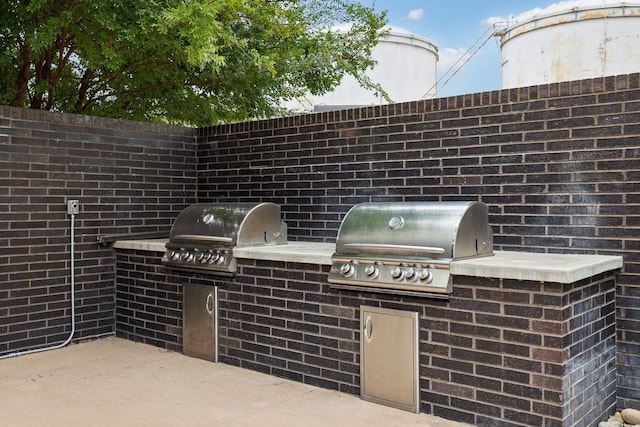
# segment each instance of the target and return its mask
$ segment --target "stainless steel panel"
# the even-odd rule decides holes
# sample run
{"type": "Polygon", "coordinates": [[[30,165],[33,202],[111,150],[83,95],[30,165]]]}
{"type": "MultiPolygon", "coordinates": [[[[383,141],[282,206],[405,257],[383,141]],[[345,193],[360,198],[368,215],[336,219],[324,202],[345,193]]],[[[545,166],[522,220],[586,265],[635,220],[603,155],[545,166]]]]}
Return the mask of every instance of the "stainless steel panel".
{"type": "Polygon", "coordinates": [[[195,204],[188,207],[181,212],[176,219],[170,233],[170,244],[178,245],[188,243],[196,246],[220,243],[232,246],[260,245],[269,244],[281,244],[286,243],[286,225],[281,219],[280,205],[267,202],[264,203],[208,204],[195,204]]]}
{"type": "Polygon", "coordinates": [[[244,246],[276,245],[287,243],[287,227],[285,222],[281,220],[281,210],[279,205],[270,202],[260,203],[213,204],[195,204],[188,207],[179,214],[172,227],[169,241],[165,244],[166,249],[161,262],[171,268],[177,270],[228,276],[233,276],[236,270],[236,261],[232,252],[235,247],[244,246]]]}
{"type": "Polygon", "coordinates": [[[287,239],[287,226],[281,219],[281,209],[279,205],[267,202],[254,206],[247,214],[240,226],[238,233],[237,246],[267,245],[278,244],[285,244],[287,239]]]}
{"type": "Polygon", "coordinates": [[[328,275],[328,281],[332,288],[357,290],[356,286],[367,286],[381,289],[395,289],[397,294],[413,295],[420,294],[424,296],[431,293],[430,296],[451,294],[453,290],[449,267],[449,263],[429,261],[423,262],[405,263],[391,262],[385,257],[380,257],[378,261],[362,260],[355,262],[351,259],[334,256],[332,259],[333,263],[328,275]],[[344,265],[350,266],[350,273],[348,277],[344,275],[342,269],[344,265]],[[392,274],[397,269],[402,270],[402,276],[394,278],[392,274]],[[428,275],[428,280],[421,280],[415,277],[421,274],[428,275]],[[406,273],[409,269],[413,271],[413,279],[408,279],[406,273]],[[375,276],[370,275],[370,269],[375,269],[375,276]]]}
{"type": "Polygon", "coordinates": [[[218,362],[218,335],[217,331],[218,317],[218,306],[217,287],[196,285],[185,285],[183,288],[183,354],[215,362],[218,362]]]}
{"type": "Polygon", "coordinates": [[[361,377],[361,399],[417,413],[419,412],[419,388],[418,313],[365,306],[360,306],[361,337],[360,341],[361,361],[360,373],[361,377]]]}
{"type": "Polygon", "coordinates": [[[415,202],[411,203],[364,203],[354,206],[343,219],[338,235],[335,252],[341,255],[377,255],[389,257],[397,256],[404,258],[462,258],[492,253],[492,232],[488,224],[488,211],[485,204],[477,202],[415,202]]]}

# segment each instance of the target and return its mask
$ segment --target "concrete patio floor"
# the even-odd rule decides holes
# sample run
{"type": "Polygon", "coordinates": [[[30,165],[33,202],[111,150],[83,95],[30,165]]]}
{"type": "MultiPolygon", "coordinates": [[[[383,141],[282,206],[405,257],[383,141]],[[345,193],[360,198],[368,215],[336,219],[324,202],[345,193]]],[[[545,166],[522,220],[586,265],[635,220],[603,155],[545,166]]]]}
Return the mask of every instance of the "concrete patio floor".
{"type": "Polygon", "coordinates": [[[11,426],[252,426],[350,426],[386,426],[458,427],[466,425],[424,414],[415,414],[364,401],[356,396],[318,388],[223,364],[204,361],[154,347],[113,337],[73,344],[61,349],[0,360],[0,419],[2,425],[11,426]]]}

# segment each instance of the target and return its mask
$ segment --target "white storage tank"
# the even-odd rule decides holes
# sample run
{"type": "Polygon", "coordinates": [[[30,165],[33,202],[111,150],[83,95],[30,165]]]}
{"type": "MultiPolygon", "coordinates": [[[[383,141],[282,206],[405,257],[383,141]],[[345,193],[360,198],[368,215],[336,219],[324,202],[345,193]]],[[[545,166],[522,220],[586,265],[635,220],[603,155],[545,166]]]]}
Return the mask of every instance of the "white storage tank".
{"type": "Polygon", "coordinates": [[[640,72],[640,1],[598,0],[563,1],[542,10],[537,9],[520,15],[501,35],[502,73],[502,88],[520,87],[541,84],[640,72]]]}
{"type": "MultiPolygon", "coordinates": [[[[379,83],[392,99],[394,103],[418,100],[424,97],[429,98],[435,97],[436,93],[438,50],[436,46],[429,41],[404,30],[391,28],[387,37],[381,39],[372,52],[372,56],[377,62],[374,68],[367,73],[373,82],[379,83]]],[[[297,106],[298,111],[302,105],[308,110],[319,111],[333,110],[357,106],[378,105],[387,103],[384,98],[362,88],[352,76],[345,76],[339,86],[333,92],[320,96],[309,96],[297,106]]]]}

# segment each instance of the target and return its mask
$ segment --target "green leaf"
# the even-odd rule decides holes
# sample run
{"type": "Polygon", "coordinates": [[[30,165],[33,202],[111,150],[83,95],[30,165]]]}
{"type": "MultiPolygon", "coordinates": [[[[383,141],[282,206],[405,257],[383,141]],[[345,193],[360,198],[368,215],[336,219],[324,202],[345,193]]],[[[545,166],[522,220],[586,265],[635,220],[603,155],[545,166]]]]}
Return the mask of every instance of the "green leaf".
{"type": "Polygon", "coordinates": [[[375,64],[370,55],[386,22],[386,16],[356,2],[348,0],[134,0],[106,1],[49,0],[5,1],[0,8],[0,102],[18,106],[130,119],[203,126],[217,123],[272,116],[283,113],[281,102],[307,93],[322,94],[335,88],[345,74],[353,75],[364,87],[383,93],[382,88],[367,78],[365,72],[375,64]],[[336,32],[335,25],[348,23],[348,31],[336,32]]]}

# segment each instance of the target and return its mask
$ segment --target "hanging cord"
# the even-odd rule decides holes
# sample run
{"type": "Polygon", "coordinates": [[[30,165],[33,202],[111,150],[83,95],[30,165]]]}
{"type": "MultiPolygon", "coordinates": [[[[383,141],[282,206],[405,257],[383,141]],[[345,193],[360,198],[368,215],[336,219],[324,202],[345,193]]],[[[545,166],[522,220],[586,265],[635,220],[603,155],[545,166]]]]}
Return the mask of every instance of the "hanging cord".
{"type": "Polygon", "coordinates": [[[58,349],[64,347],[69,343],[70,343],[75,333],[75,214],[71,213],[71,239],[70,270],[70,289],[71,311],[71,330],[67,339],[62,343],[54,346],[10,353],[0,356],[0,360],[23,355],[58,349]]]}

